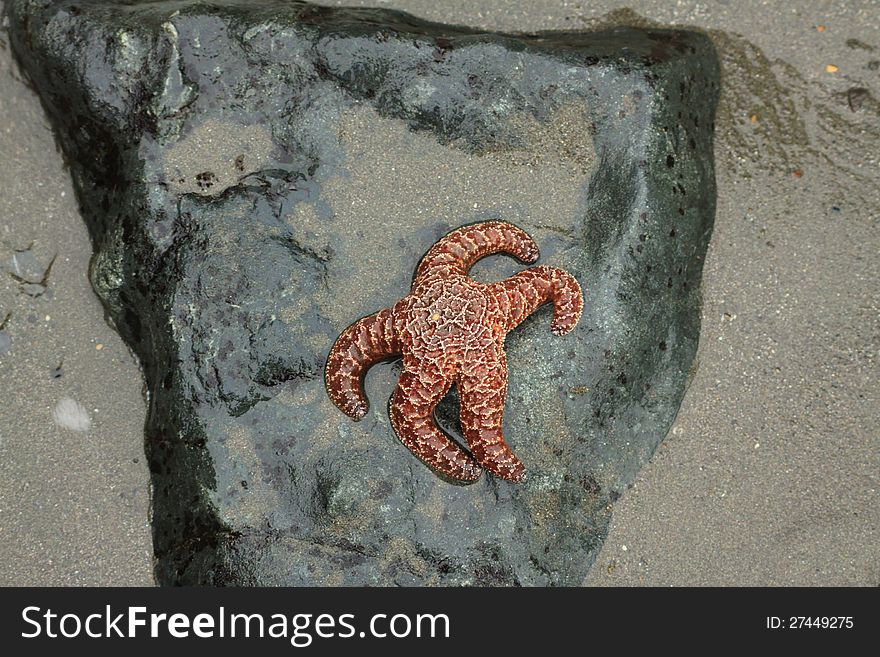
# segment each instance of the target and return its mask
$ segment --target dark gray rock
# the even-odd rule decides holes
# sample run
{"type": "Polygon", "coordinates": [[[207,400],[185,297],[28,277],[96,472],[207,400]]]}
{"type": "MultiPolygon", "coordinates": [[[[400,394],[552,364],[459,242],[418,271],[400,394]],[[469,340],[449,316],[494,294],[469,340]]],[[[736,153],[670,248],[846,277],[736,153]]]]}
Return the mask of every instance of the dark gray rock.
{"type": "MultiPolygon", "coordinates": [[[[619,29],[595,33],[490,34],[425,22],[391,11],[322,8],[291,2],[155,3],[13,0],[7,3],[13,49],[41,95],[64,149],[95,247],[92,282],[119,330],[141,359],[150,397],[145,441],[154,483],[154,540],[159,582],[230,584],[413,584],[568,585],[581,583],[606,532],[611,506],[667,433],[686,386],[698,341],[701,268],[714,217],[712,134],[718,79],[717,59],[706,36],[684,31],[619,29]],[[417,260],[435,240],[457,225],[497,216],[518,224],[538,239],[544,263],[563,266],[579,277],[588,306],[575,333],[558,339],[549,332],[550,308],[543,309],[507,338],[511,379],[505,418],[509,441],[529,469],[529,482],[517,486],[485,476],[473,486],[459,487],[442,482],[395,440],[385,407],[400,367],[394,363],[375,367],[365,382],[373,407],[364,422],[352,423],[331,404],[322,387],[326,353],[341,330],[357,318],[388,306],[406,293],[417,260]]],[[[495,280],[522,268],[504,257],[479,262],[474,277],[495,280]]],[[[439,409],[439,421],[457,433],[453,395],[439,409]]]]}

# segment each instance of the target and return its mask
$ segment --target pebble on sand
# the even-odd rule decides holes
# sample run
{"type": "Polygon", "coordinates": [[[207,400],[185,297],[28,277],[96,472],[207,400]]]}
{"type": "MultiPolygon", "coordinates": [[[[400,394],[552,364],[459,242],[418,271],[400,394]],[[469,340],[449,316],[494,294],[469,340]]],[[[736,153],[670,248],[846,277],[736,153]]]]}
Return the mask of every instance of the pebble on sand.
{"type": "Polygon", "coordinates": [[[91,420],[87,410],[81,404],[69,397],[64,397],[58,401],[53,413],[53,417],[58,426],[80,432],[87,432],[91,426],[91,420]]]}

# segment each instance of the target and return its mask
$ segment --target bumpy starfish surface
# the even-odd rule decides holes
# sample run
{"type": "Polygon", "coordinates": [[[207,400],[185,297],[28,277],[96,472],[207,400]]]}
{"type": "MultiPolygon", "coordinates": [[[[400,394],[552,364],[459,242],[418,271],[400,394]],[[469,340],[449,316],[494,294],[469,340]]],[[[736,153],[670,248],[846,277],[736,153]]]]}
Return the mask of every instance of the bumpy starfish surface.
{"type": "Polygon", "coordinates": [[[550,330],[558,336],[569,332],[578,322],[584,304],[580,286],[573,276],[561,269],[538,265],[494,284],[481,284],[468,277],[469,268],[480,258],[495,253],[509,253],[526,264],[537,261],[539,253],[536,243],[521,229],[499,220],[459,227],[438,241],[419,262],[410,293],[393,306],[355,322],[339,336],[328,356],[324,381],[330,398],[345,413],[357,421],[365,416],[369,405],[363,390],[363,378],[368,368],[379,361],[403,355],[403,369],[390,403],[390,420],[399,440],[427,465],[450,479],[473,483],[484,468],[498,477],[517,482],[524,478],[525,468],[503,439],[502,422],[508,376],[503,337],[547,301],[555,306],[550,330]],[[436,427],[432,412],[454,383],[460,395],[460,422],[470,453],[436,427]]]}

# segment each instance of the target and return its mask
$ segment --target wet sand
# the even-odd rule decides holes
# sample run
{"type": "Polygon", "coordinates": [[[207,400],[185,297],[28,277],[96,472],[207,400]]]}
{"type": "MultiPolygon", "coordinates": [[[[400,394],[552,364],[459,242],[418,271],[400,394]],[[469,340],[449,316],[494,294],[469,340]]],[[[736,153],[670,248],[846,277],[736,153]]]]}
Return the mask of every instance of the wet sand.
{"type": "MultiPolygon", "coordinates": [[[[880,2],[650,2],[628,3],[649,20],[712,30],[725,73],[716,137],[718,212],[703,279],[703,331],[695,374],[672,432],[615,507],[611,531],[587,585],[880,585],[880,448],[877,349],[880,322],[878,217],[880,213],[880,114],[880,2]]],[[[0,32],[0,241],[0,323],[11,342],[0,341],[0,584],[147,584],[152,582],[148,516],[149,480],[142,453],[144,406],[138,365],[107,323],[86,278],[91,248],[72,194],[71,184],[39,103],[11,64],[5,33],[0,32]],[[5,270],[15,250],[28,249],[44,265],[56,254],[45,294],[32,299],[5,270]],[[57,427],[52,410],[65,395],[84,405],[92,424],[86,433],[57,427]]],[[[400,8],[428,19],[500,30],[586,29],[604,14],[627,6],[622,2],[418,1],[343,3],[400,8]]],[[[639,20],[623,12],[617,20],[639,20]]]]}
{"type": "Polygon", "coordinates": [[[152,552],[148,518],[149,478],[143,453],[144,406],[140,369],[122,340],[104,320],[103,310],[87,279],[91,245],[73,194],[72,183],[36,95],[22,81],[11,59],[5,32],[0,32],[0,227],[0,323],[7,338],[0,347],[0,585],[152,585],[152,552]],[[16,278],[12,258],[25,263],[22,252],[29,252],[37,266],[44,267],[55,257],[42,296],[30,297],[16,278]],[[82,405],[90,420],[88,432],[58,426],[52,414],[59,401],[67,397],[82,405]]]}

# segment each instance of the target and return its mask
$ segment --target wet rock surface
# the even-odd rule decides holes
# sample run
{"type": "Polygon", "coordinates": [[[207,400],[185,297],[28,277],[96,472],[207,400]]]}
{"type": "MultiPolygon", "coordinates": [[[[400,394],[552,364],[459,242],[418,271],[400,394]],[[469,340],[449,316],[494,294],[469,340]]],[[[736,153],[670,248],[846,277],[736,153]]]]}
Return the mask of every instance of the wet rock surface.
{"type": "MultiPolygon", "coordinates": [[[[588,34],[501,35],[427,23],[398,12],[339,10],[289,3],[145,3],[17,1],[7,4],[13,49],[42,96],[68,160],[95,249],[91,280],[115,324],[142,361],[150,399],[145,441],[154,483],[154,545],[161,584],[580,584],[606,532],[611,506],[665,435],[685,390],[699,335],[699,277],[714,215],[712,131],[719,75],[709,39],[686,31],[620,29],[588,34]],[[528,483],[517,485],[484,477],[472,486],[456,487],[439,480],[396,441],[385,405],[400,371],[397,362],[376,366],[365,381],[372,411],[356,425],[334,408],[323,390],[323,361],[336,336],[350,323],[403,297],[418,259],[435,240],[457,225],[490,218],[506,219],[526,229],[542,247],[542,262],[571,270],[585,289],[587,308],[575,333],[558,339],[549,332],[550,308],[541,310],[507,338],[510,382],[505,418],[508,441],[530,470],[528,483]]],[[[475,266],[474,278],[495,281],[522,268],[511,260],[495,256],[475,266]]],[[[453,394],[437,412],[440,423],[458,437],[453,394]]]]}

